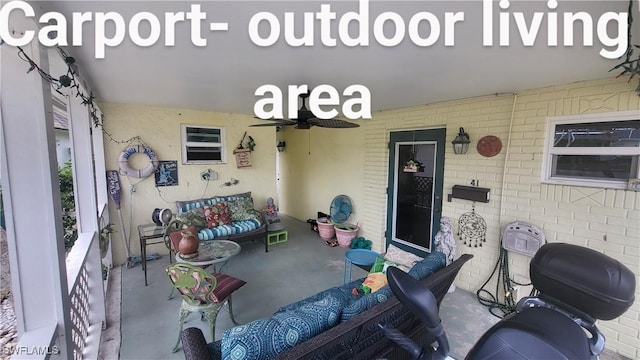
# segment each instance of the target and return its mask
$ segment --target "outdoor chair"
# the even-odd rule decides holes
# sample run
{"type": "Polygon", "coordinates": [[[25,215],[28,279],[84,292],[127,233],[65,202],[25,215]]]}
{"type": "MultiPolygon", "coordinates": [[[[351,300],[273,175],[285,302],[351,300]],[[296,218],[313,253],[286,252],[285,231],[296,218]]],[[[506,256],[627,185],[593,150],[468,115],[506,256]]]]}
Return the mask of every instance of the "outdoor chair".
{"type": "MultiPolygon", "coordinates": [[[[165,244],[169,250],[169,259],[170,265],[173,261],[172,260],[174,256],[178,253],[178,245],[182,237],[181,233],[183,229],[179,221],[174,220],[169,224],[165,230],[164,238],[165,244]]],[[[172,287],[169,295],[168,300],[172,298],[176,287],[172,287]]],[[[202,269],[206,269],[209,265],[202,266],[197,266],[202,269]]],[[[196,232],[195,227],[191,227],[192,232],[196,232]]]]}
{"type": "Polygon", "coordinates": [[[217,315],[221,308],[227,303],[231,319],[234,324],[238,325],[233,316],[231,296],[233,292],[247,283],[244,281],[225,274],[209,274],[201,268],[184,263],[173,263],[166,268],[167,274],[175,289],[182,295],[183,299],[180,309],[178,340],[173,350],[174,353],[179,349],[180,341],[180,335],[182,331],[184,322],[190,313],[196,311],[200,312],[203,320],[206,319],[210,329],[212,340],[215,341],[215,326],[217,315]]]}
{"type": "Polygon", "coordinates": [[[175,220],[173,220],[166,226],[163,237],[164,242],[169,251],[169,262],[172,263],[173,259],[172,252],[174,256],[177,252],[179,242],[181,238],[181,234],[180,231],[182,230],[181,223],[175,220]]]}

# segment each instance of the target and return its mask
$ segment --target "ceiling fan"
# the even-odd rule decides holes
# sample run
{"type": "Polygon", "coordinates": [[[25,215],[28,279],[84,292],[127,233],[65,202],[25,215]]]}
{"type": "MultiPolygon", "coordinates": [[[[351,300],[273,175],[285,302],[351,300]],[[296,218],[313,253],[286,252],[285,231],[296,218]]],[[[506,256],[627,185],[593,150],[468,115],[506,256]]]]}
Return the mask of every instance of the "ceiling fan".
{"type": "Polygon", "coordinates": [[[302,104],[299,110],[298,109],[297,119],[261,119],[271,122],[267,123],[249,125],[252,127],[275,126],[288,126],[295,125],[295,129],[309,129],[313,126],[328,128],[355,128],[360,126],[357,124],[342,120],[336,119],[320,119],[315,116],[312,111],[308,110],[306,106],[306,100],[310,94],[308,93],[298,95],[302,100],[302,104]]]}

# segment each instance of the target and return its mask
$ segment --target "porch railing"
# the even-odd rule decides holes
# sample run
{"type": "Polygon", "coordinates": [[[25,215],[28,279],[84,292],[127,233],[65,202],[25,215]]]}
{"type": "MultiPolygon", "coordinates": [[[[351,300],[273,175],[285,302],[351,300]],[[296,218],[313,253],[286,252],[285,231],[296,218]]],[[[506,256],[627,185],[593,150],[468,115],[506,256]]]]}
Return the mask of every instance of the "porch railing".
{"type": "MultiPolygon", "coordinates": [[[[100,259],[99,238],[100,234],[96,232],[90,233],[80,233],[77,240],[67,257],[67,280],[70,303],[71,337],[73,344],[73,359],[97,359],[101,333],[105,325],[104,286],[102,276],[102,265],[100,259]]],[[[99,224],[106,224],[108,214],[105,203],[100,212],[99,224]]]]}

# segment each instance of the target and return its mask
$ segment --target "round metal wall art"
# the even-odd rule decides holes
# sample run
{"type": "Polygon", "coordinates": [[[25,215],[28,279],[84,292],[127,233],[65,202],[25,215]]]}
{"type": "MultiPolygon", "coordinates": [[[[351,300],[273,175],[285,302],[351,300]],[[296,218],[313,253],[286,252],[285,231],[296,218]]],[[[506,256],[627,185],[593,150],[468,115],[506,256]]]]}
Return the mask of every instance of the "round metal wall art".
{"type": "Polygon", "coordinates": [[[478,141],[477,146],[478,153],[485,157],[492,157],[501,152],[502,146],[501,140],[497,137],[492,135],[488,135],[483,137],[478,141]]]}
{"type": "Polygon", "coordinates": [[[485,220],[473,210],[472,212],[465,213],[460,217],[458,225],[458,235],[463,242],[470,247],[482,247],[482,243],[486,241],[486,234],[487,226],[485,220]]]}

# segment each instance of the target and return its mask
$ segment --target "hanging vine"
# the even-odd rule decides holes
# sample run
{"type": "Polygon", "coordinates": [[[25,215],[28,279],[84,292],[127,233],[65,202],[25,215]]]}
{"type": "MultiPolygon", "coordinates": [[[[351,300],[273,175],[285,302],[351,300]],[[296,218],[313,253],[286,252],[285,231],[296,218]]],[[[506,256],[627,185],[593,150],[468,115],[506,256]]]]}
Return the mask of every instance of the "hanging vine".
{"type": "MultiPolygon", "coordinates": [[[[629,0],[628,14],[627,37],[627,50],[625,56],[625,60],[608,71],[611,71],[621,69],[622,71],[617,77],[629,75],[629,82],[636,76],[640,76],[640,45],[636,44],[632,46],[632,42],[633,4],[634,0],[629,0]],[[634,52],[635,49],[639,49],[639,53],[636,58],[633,58],[634,52]]],[[[638,86],[635,91],[639,97],[640,95],[640,77],[638,80],[638,86]]]]}
{"type": "MultiPolygon", "coordinates": [[[[95,97],[91,91],[88,95],[84,93],[76,76],[77,72],[77,65],[75,59],[67,54],[62,48],[57,47],[58,52],[67,66],[67,73],[57,78],[43,70],[34,60],[30,58],[22,48],[18,46],[18,57],[29,65],[27,73],[35,71],[46,81],[50,84],[53,90],[64,96],[61,90],[69,87],[71,96],[80,97],[82,105],[88,106],[90,118],[95,128],[100,128],[103,134],[107,136],[109,140],[117,144],[126,144],[139,143],[145,145],[140,136],[135,136],[125,140],[116,140],[113,135],[106,130],[103,125],[104,117],[98,115],[98,109],[95,103],[95,97]]],[[[3,43],[0,39],[0,45],[3,43]]]]}
{"type": "Polygon", "coordinates": [[[80,84],[76,78],[77,70],[77,66],[74,58],[70,56],[61,48],[57,47],[58,52],[67,66],[67,73],[57,78],[54,77],[42,69],[35,61],[30,58],[22,48],[18,46],[18,57],[29,64],[28,73],[36,70],[43,80],[47,81],[55,91],[62,95],[64,95],[60,90],[63,88],[71,88],[70,94],[81,98],[81,103],[89,108],[90,117],[95,127],[100,127],[102,124],[102,119],[98,116],[98,112],[95,103],[95,97],[91,91],[87,96],[82,90],[80,84]]]}

